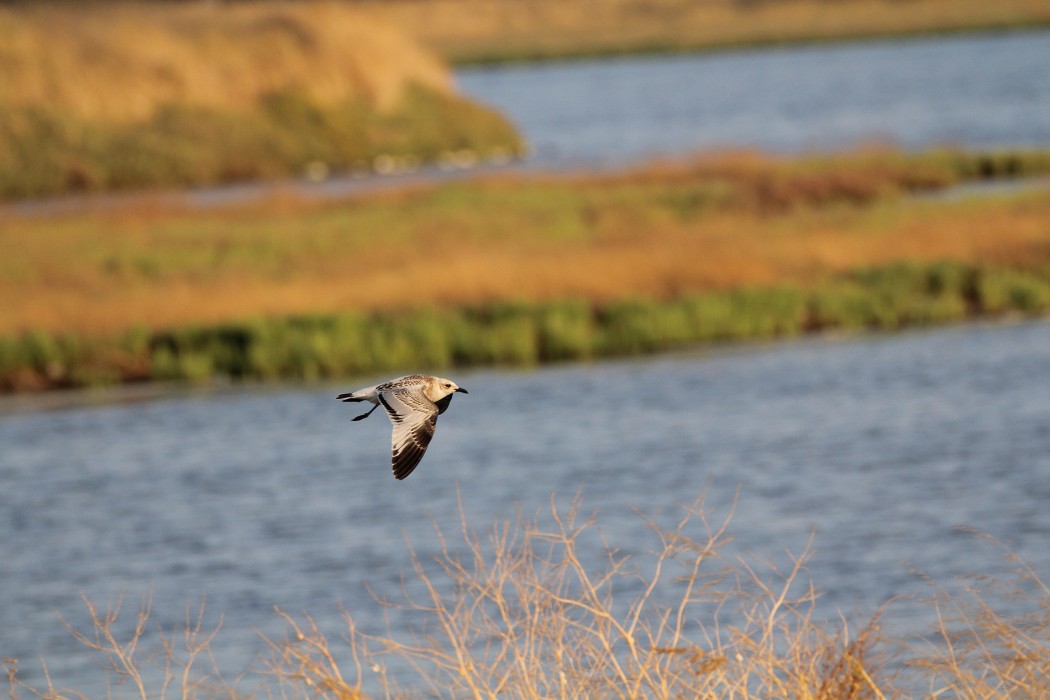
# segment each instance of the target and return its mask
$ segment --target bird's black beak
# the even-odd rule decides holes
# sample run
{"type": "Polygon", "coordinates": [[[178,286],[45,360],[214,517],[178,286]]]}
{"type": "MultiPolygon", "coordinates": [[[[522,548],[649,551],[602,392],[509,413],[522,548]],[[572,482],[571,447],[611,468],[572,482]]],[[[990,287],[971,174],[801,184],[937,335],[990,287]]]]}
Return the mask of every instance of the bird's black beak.
{"type": "Polygon", "coordinates": [[[464,388],[460,387],[456,389],[455,392],[461,392],[459,393],[469,394],[469,392],[464,388]]]}

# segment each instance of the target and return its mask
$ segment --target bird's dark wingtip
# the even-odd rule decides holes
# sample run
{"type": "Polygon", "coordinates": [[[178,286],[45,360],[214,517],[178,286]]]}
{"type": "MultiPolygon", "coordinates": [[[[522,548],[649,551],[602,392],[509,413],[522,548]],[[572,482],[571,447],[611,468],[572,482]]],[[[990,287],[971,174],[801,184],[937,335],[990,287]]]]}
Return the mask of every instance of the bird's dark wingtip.
{"type": "Polygon", "coordinates": [[[425,451],[425,447],[422,449],[415,449],[405,453],[400,453],[394,456],[392,463],[392,468],[394,476],[397,480],[403,480],[409,476],[416,468],[420,462],[425,451]]]}

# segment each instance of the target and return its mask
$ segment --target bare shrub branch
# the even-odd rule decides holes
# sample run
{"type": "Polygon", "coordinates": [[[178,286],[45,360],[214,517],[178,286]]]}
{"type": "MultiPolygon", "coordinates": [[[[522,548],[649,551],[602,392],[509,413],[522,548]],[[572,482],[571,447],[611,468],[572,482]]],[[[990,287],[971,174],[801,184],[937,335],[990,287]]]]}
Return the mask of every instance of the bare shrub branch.
{"type": "MultiPolygon", "coordinates": [[[[377,599],[391,629],[411,629],[412,634],[366,632],[345,612],[343,639],[333,644],[315,619],[275,611],[288,630],[283,640],[264,639],[270,649],[259,694],[243,695],[218,673],[212,651],[221,623],[211,630],[204,623],[204,602],[195,612],[188,607],[182,635],[161,632],[152,657],[147,651],[150,598],[144,600],[127,630],[119,632],[120,601],[104,610],[85,600],[92,627],[85,633],[66,625],[81,644],[105,658],[109,671],[140,698],[248,697],[353,700],[426,696],[475,699],[682,698],[865,700],[915,696],[916,687],[927,686],[926,697],[999,699],[1050,696],[1050,589],[1037,573],[997,542],[1013,569],[1013,577],[974,576],[960,595],[939,587],[929,603],[937,619],[933,634],[912,645],[882,634],[882,609],[860,626],[818,612],[819,593],[805,573],[814,538],[797,554],[766,561],[727,555],[732,505],[728,516],[710,521],[702,495],[670,520],[639,515],[639,532],[620,548],[612,545],[593,514],[585,514],[579,496],[562,508],[552,496],[548,510],[530,519],[519,513],[481,531],[470,523],[461,501],[458,531],[452,541],[435,525],[438,547],[432,562],[422,560],[408,544],[413,579],[402,581],[400,600],[377,599]],[[159,687],[150,688],[150,665],[161,670],[159,687]],[[214,669],[202,674],[202,658],[214,669]]],[[[21,680],[16,660],[5,659],[10,700],[18,700],[20,691],[45,700],[85,699],[85,694],[57,688],[44,665],[45,689],[35,689],[21,680]]]]}

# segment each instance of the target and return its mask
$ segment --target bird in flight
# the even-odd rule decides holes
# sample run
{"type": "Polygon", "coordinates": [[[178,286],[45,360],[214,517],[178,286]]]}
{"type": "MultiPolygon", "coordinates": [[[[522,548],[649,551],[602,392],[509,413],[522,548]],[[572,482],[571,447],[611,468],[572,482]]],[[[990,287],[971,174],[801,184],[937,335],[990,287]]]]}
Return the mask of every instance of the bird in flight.
{"type": "Polygon", "coordinates": [[[380,404],[384,407],[393,426],[392,435],[392,467],[395,478],[401,480],[407,477],[420,462],[435,432],[437,417],[447,409],[455,392],[470,393],[451,380],[430,375],[412,374],[340,395],[336,399],[346,402],[356,402],[367,401],[375,404],[369,411],[352,419],[358,421],[368,417],[380,404]]]}

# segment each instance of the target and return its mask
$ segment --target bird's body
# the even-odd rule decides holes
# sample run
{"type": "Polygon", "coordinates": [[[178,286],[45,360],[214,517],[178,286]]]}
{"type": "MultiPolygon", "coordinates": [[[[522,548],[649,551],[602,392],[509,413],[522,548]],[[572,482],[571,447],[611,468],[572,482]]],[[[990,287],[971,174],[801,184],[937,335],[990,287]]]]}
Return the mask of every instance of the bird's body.
{"type": "Polygon", "coordinates": [[[395,478],[404,479],[415,469],[429,445],[436,427],[437,417],[447,409],[454,392],[469,393],[450,380],[429,375],[412,374],[340,395],[336,399],[346,402],[367,401],[375,405],[371,410],[352,419],[356,421],[366,418],[380,405],[384,407],[393,425],[392,438],[392,465],[395,478]]]}

